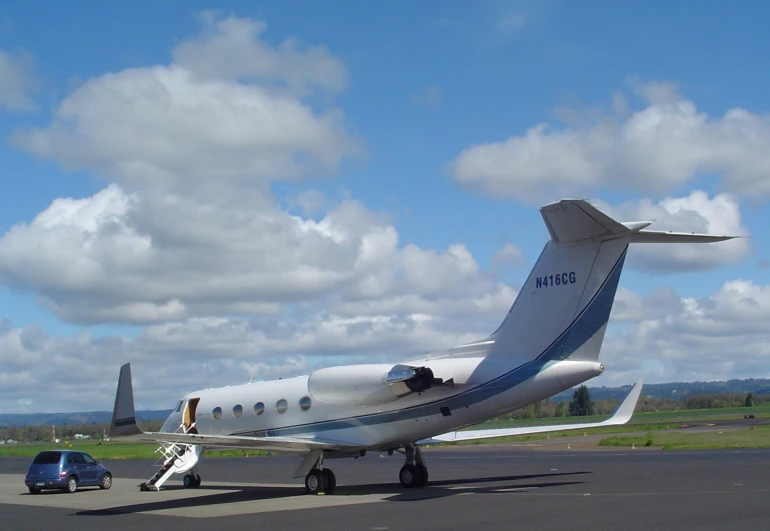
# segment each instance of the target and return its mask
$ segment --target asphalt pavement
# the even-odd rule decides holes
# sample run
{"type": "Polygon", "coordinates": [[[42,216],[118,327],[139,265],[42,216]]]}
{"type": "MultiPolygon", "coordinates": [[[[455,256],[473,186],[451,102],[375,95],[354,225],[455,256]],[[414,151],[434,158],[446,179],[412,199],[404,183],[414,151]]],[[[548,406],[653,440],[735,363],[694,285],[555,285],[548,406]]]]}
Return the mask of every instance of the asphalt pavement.
{"type": "Polygon", "coordinates": [[[74,494],[53,493],[34,496],[28,494],[22,482],[29,458],[0,458],[0,529],[80,529],[87,527],[139,530],[189,530],[247,526],[251,528],[335,530],[424,530],[597,529],[766,529],[770,518],[770,474],[767,469],[770,450],[665,451],[652,449],[579,451],[573,450],[550,451],[541,447],[507,445],[428,448],[425,453],[431,476],[430,486],[422,489],[403,489],[396,479],[403,457],[372,453],[361,459],[327,460],[325,465],[335,471],[339,487],[332,496],[305,496],[302,481],[290,479],[299,458],[287,456],[207,459],[200,470],[204,482],[199,489],[182,489],[180,480],[171,480],[162,492],[139,492],[137,485],[153,473],[152,461],[106,461],[117,479],[111,490],[85,489],[74,494]]]}

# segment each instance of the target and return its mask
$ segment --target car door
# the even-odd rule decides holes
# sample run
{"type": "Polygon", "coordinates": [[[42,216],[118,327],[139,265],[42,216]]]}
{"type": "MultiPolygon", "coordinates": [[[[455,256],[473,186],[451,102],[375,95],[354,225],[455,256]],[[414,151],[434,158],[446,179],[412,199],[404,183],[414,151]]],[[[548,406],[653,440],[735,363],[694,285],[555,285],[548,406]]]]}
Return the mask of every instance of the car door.
{"type": "Polygon", "coordinates": [[[93,483],[94,479],[93,478],[95,472],[93,468],[89,469],[89,465],[87,464],[83,454],[79,452],[72,452],[69,457],[70,466],[76,470],[79,478],[79,484],[84,485],[93,483]]]}
{"type": "Polygon", "coordinates": [[[86,470],[88,475],[88,482],[94,484],[97,482],[98,478],[99,467],[93,458],[88,454],[83,453],[82,455],[85,463],[86,470]]]}

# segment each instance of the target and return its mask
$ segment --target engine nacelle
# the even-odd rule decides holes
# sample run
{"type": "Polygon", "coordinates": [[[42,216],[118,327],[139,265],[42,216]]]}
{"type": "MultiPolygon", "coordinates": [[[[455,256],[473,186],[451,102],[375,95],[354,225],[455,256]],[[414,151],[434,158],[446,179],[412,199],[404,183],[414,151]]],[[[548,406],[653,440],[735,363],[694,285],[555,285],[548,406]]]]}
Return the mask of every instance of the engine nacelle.
{"type": "Polygon", "coordinates": [[[434,386],[441,385],[444,381],[434,377],[431,369],[427,367],[414,367],[403,365],[381,364],[365,364],[358,365],[331,367],[317,370],[310,374],[308,381],[308,391],[313,398],[322,402],[344,405],[374,405],[393,401],[414,392],[422,392],[434,386]]]}

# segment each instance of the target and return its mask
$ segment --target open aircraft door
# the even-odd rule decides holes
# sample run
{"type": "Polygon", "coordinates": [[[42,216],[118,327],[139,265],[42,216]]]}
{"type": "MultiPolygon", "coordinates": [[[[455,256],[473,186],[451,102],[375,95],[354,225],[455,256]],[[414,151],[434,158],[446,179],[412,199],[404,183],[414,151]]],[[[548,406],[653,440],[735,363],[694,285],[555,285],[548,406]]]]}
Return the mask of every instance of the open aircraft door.
{"type": "Polygon", "coordinates": [[[185,433],[192,433],[197,434],[198,432],[195,426],[196,422],[196,412],[198,403],[201,398],[191,398],[186,403],[183,415],[183,424],[185,433]]]}

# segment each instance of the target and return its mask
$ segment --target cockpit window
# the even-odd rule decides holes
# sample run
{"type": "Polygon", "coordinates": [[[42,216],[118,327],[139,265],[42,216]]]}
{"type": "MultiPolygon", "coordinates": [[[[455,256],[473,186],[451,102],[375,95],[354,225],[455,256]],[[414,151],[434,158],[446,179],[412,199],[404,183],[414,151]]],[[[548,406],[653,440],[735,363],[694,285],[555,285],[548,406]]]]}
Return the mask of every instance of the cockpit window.
{"type": "Polygon", "coordinates": [[[180,412],[183,404],[184,402],[183,400],[179,400],[177,405],[174,411],[176,412],[180,412]]]}

